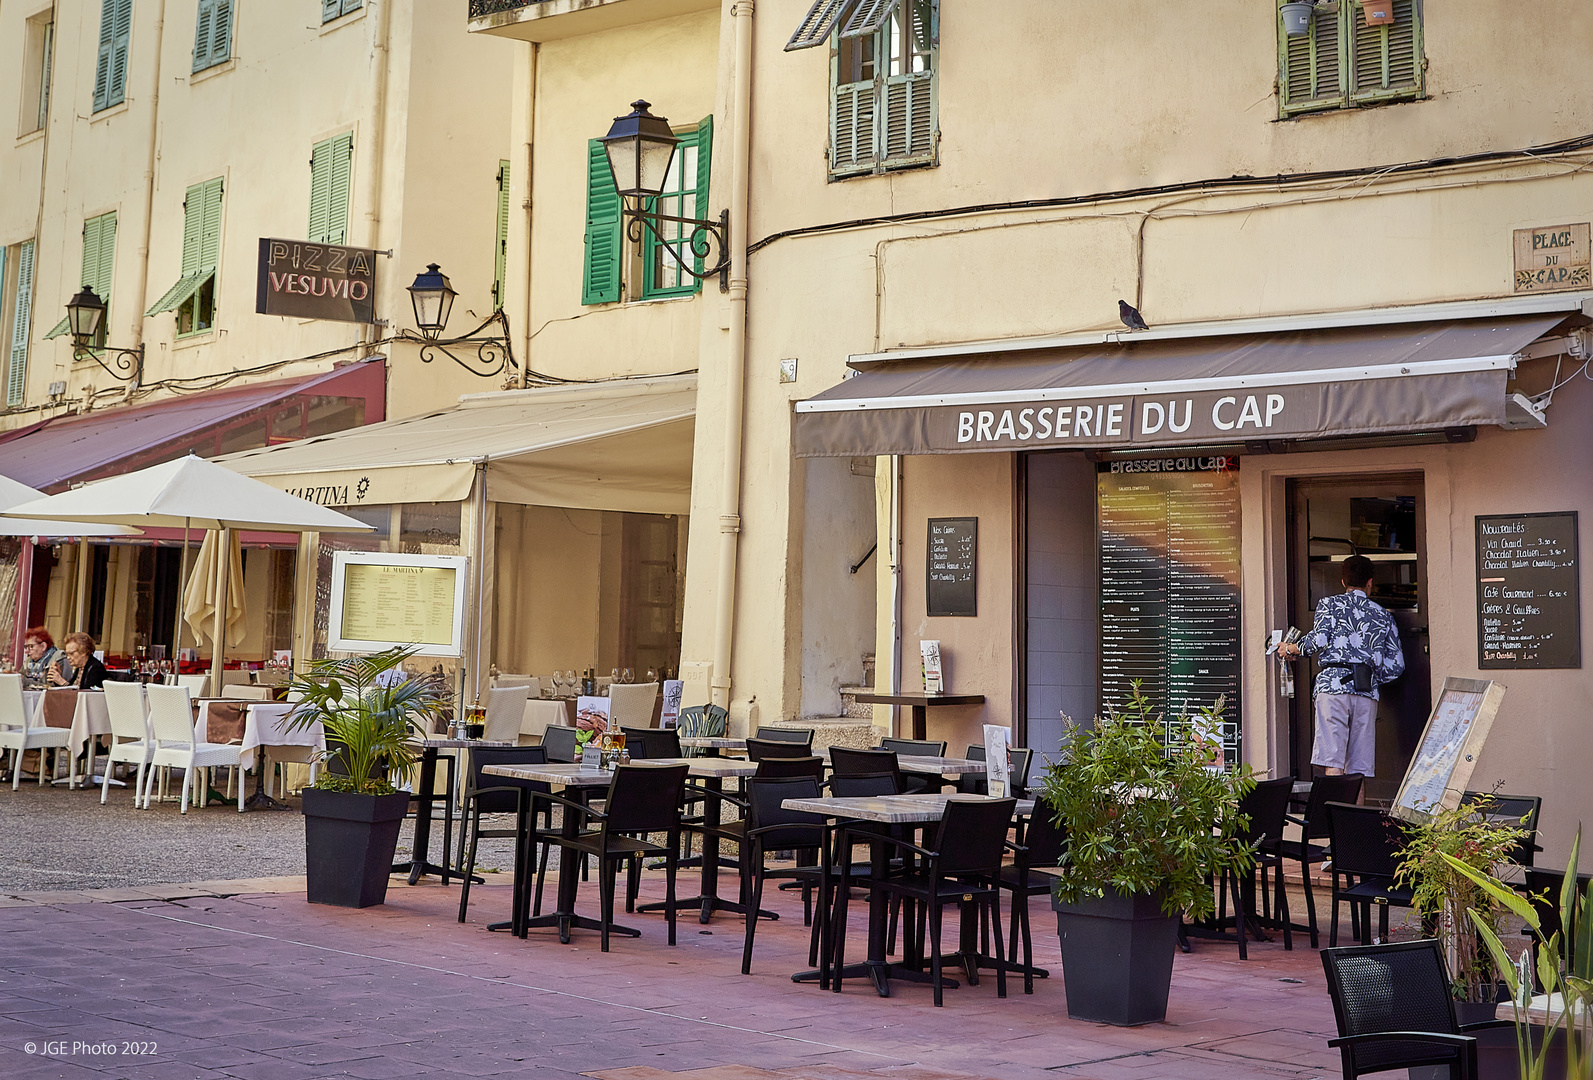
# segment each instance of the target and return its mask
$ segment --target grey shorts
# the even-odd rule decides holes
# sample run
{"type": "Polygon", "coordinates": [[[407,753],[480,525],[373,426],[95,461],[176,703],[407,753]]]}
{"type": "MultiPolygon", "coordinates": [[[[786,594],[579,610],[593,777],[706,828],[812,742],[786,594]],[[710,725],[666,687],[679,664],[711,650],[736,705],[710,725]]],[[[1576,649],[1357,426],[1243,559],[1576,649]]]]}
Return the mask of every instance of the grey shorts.
{"type": "Polygon", "coordinates": [[[1312,764],[1341,769],[1345,772],[1370,777],[1374,775],[1376,738],[1375,729],[1378,702],[1370,698],[1351,694],[1322,694],[1315,698],[1315,736],[1312,757],[1312,764]]]}

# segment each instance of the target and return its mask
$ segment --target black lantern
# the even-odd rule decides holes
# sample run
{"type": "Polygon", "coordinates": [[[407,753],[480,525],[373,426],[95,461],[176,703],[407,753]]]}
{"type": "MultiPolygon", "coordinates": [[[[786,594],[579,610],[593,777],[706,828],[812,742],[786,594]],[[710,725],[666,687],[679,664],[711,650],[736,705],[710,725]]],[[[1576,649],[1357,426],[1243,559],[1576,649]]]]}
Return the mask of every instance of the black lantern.
{"type": "Polygon", "coordinates": [[[663,191],[668,178],[670,164],[679,140],[673,134],[666,119],[654,116],[648,110],[650,102],[637,99],[630,114],[616,118],[608,133],[600,140],[603,144],[617,192],[623,197],[655,198],[663,191]]]}
{"type": "Polygon", "coordinates": [[[411,295],[417,327],[428,340],[436,341],[447,323],[453,302],[457,294],[451,287],[448,277],[440,272],[439,264],[429,263],[426,270],[418,275],[408,290],[411,295]]]}
{"type": "Polygon", "coordinates": [[[106,304],[95,292],[90,285],[85,284],[80,292],[67,303],[68,326],[75,348],[92,347],[98,340],[106,312],[106,304]]]}

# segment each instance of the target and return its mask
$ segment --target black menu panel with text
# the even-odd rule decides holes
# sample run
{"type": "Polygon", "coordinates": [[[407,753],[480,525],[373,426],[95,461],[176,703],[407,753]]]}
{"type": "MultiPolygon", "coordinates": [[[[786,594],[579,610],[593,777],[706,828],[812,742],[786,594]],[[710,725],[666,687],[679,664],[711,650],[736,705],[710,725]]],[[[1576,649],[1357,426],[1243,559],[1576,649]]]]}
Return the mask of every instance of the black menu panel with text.
{"type": "Polygon", "coordinates": [[[1103,715],[1126,702],[1136,679],[1156,711],[1170,718],[1212,705],[1220,695],[1226,698],[1220,733],[1226,762],[1237,764],[1239,749],[1239,614],[1240,498],[1236,457],[1184,457],[1102,463],[1098,473],[1101,592],[1100,708],[1103,715]]]}
{"type": "Polygon", "coordinates": [[[1578,513],[1572,512],[1482,516],[1476,517],[1476,550],[1478,585],[1478,667],[1484,669],[1572,669],[1581,667],[1578,529],[1578,513]]]}

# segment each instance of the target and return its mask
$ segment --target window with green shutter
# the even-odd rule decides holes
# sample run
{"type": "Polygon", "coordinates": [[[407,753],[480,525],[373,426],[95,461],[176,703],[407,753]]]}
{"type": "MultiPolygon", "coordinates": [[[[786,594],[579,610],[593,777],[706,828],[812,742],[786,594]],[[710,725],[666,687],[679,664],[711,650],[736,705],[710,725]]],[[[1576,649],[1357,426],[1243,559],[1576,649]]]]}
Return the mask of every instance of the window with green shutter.
{"type": "Polygon", "coordinates": [[[17,267],[13,297],[6,389],[6,406],[13,407],[24,405],[34,274],[35,242],[30,239],[12,249],[17,267]]]}
{"type": "Polygon", "coordinates": [[[587,192],[582,290],[582,305],[617,302],[620,298],[622,285],[623,232],[621,205],[601,140],[590,139],[588,145],[587,192]]]}
{"type": "Polygon", "coordinates": [[[150,316],[168,311],[177,311],[177,333],[181,335],[209,330],[213,324],[215,304],[215,281],[219,255],[222,214],[223,179],[217,178],[188,188],[184,204],[185,215],[181,278],[145,313],[150,316]]]}
{"type": "Polygon", "coordinates": [[[234,0],[198,0],[192,72],[196,73],[230,60],[230,43],[233,20],[234,0]]]}
{"type": "Polygon", "coordinates": [[[494,283],[493,290],[494,310],[501,311],[505,305],[505,292],[510,200],[510,161],[500,160],[497,176],[497,212],[494,253],[494,283]]]}
{"type": "Polygon", "coordinates": [[[352,132],[347,132],[315,144],[312,149],[311,166],[311,183],[308,239],[313,242],[341,245],[346,243],[352,155],[352,132]]]}
{"type": "MultiPolygon", "coordinates": [[[[84,221],[81,272],[78,284],[92,288],[109,309],[115,257],[117,215],[114,211],[84,221]]],[[[62,318],[43,338],[49,340],[67,333],[69,329],[67,318],[62,318]]],[[[103,345],[109,312],[102,321],[97,345],[103,345]]]]}
{"type": "MultiPolygon", "coordinates": [[[[703,220],[709,218],[709,182],[712,148],[712,117],[706,117],[693,131],[681,134],[662,194],[650,203],[649,209],[665,216],[703,220]]],[[[683,262],[701,273],[704,260],[690,249],[692,226],[663,220],[659,225],[662,241],[649,230],[643,233],[643,298],[689,295],[701,290],[701,282],[684,268],[683,262]]]]}
{"type": "Polygon", "coordinates": [[[132,17],[132,0],[102,0],[101,21],[95,72],[93,111],[98,112],[122,103],[125,99],[128,55],[132,17]]]}
{"type": "Polygon", "coordinates": [[[1418,0],[1394,0],[1392,23],[1368,26],[1360,0],[1342,0],[1320,4],[1312,14],[1306,35],[1290,36],[1284,32],[1279,1],[1278,31],[1279,53],[1278,92],[1281,116],[1288,117],[1319,111],[1416,99],[1423,95],[1425,66],[1421,6],[1418,0]]]}
{"type": "Polygon", "coordinates": [[[785,49],[810,48],[831,40],[831,73],[829,173],[835,179],[938,164],[939,137],[936,92],[939,0],[816,0],[785,49]]]}
{"type": "Polygon", "coordinates": [[[359,9],[362,5],[362,0],[322,0],[322,24],[328,23],[344,15],[359,9]]]}

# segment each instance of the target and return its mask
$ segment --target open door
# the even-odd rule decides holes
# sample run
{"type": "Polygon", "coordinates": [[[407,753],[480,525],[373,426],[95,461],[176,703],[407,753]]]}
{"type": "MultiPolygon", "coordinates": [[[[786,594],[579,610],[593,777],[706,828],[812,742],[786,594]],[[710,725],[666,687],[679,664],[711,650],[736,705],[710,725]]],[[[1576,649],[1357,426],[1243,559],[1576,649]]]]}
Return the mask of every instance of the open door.
{"type": "MultiPolygon", "coordinates": [[[[1391,802],[1418,743],[1430,709],[1429,611],[1427,591],[1424,482],[1420,473],[1313,478],[1290,481],[1290,622],[1304,630],[1311,626],[1316,605],[1325,597],[1343,591],[1339,572],[1344,559],[1356,553],[1371,559],[1377,571],[1368,594],[1391,613],[1398,627],[1407,670],[1400,679],[1381,688],[1377,728],[1376,775],[1366,780],[1365,795],[1368,802],[1391,802]]],[[[1291,754],[1294,776],[1310,778],[1314,721],[1310,690],[1317,669],[1309,657],[1296,668],[1296,695],[1292,703],[1291,754]]]]}

